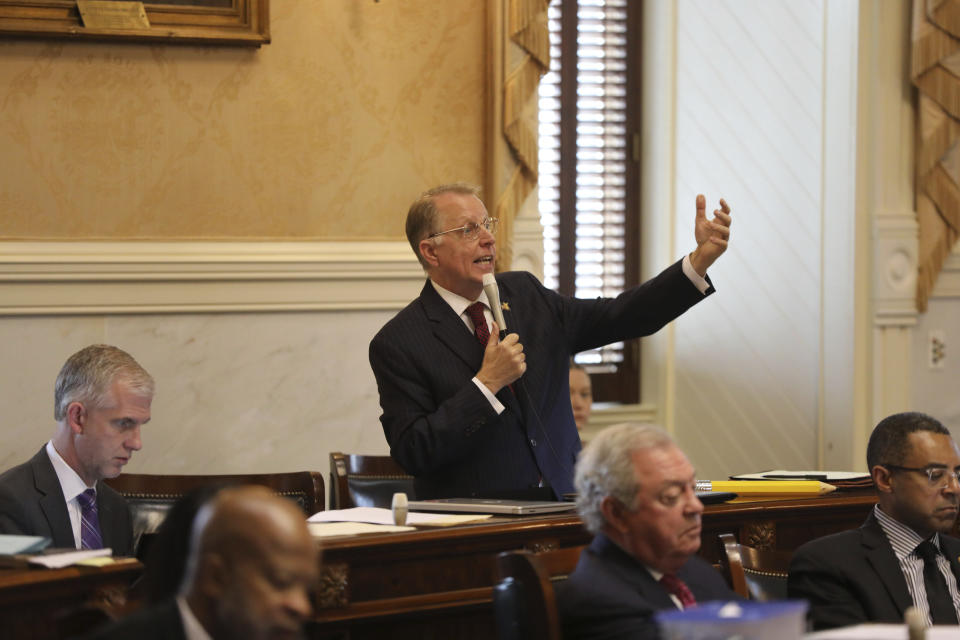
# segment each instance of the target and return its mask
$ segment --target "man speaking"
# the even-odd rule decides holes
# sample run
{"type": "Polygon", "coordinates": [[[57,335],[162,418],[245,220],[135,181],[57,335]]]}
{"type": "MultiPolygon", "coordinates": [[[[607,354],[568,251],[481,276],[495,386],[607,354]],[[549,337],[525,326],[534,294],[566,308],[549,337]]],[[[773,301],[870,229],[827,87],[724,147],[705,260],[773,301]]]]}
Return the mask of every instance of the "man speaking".
{"type": "Polygon", "coordinates": [[[545,288],[528,272],[507,272],[495,276],[506,334],[503,339],[482,280],[494,271],[496,219],[490,219],[475,186],[453,183],[428,190],[411,205],[406,219],[406,235],[428,277],[419,297],[388,322],[372,340],[368,354],[378,386],[382,411],[381,422],[394,459],[414,478],[417,499],[445,497],[558,497],[573,490],[573,470],[580,443],[569,401],[568,362],[574,353],[653,333],[714,291],[706,270],[725,250],[729,239],[730,209],[722,199],[711,220],[706,217],[704,196],[697,196],[696,250],[654,278],[611,299],[584,300],[565,297],[545,288]]]}

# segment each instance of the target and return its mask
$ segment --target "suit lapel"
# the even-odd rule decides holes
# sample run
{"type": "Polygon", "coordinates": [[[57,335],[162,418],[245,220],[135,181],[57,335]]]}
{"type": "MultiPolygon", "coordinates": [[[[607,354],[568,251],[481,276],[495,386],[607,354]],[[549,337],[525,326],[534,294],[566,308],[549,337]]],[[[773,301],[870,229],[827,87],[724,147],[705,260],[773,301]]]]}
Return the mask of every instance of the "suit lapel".
{"type": "Polygon", "coordinates": [[[109,499],[105,498],[106,494],[103,481],[98,481],[96,486],[97,492],[97,510],[102,540],[105,547],[111,548],[116,555],[120,552],[115,546],[115,541],[112,535],[115,529],[112,525],[114,516],[109,499]]]}
{"type": "Polygon", "coordinates": [[[913,605],[913,601],[909,591],[898,560],[878,521],[871,513],[866,522],[861,528],[861,543],[865,548],[867,560],[880,577],[880,584],[884,585],[896,606],[901,617],[907,608],[913,605]]]}
{"type": "MultiPolygon", "coordinates": [[[[431,323],[434,335],[442,343],[474,373],[480,370],[483,360],[484,350],[475,335],[471,333],[463,321],[443,299],[428,280],[421,292],[420,299],[426,316],[431,323]]],[[[504,388],[495,395],[502,404],[521,418],[523,414],[518,400],[508,388],[504,388]]]]}
{"type": "Polygon", "coordinates": [[[952,572],[957,582],[960,586],[960,550],[957,546],[953,544],[954,539],[941,533],[940,537],[941,547],[949,561],[952,572]]]}
{"type": "Polygon", "coordinates": [[[603,534],[596,535],[590,546],[599,558],[604,562],[606,569],[617,576],[655,610],[664,609],[677,609],[676,603],[671,599],[669,594],[640,562],[628,554],[603,534]]]}
{"type": "Polygon", "coordinates": [[[40,494],[39,505],[46,519],[53,538],[53,545],[59,547],[75,547],[75,543],[64,496],[57,476],[44,448],[30,461],[33,468],[36,491],[40,494]]]}
{"type": "Polygon", "coordinates": [[[483,350],[475,335],[471,334],[461,318],[456,315],[451,307],[440,296],[428,279],[421,293],[420,298],[426,316],[430,322],[434,335],[457,357],[474,371],[478,371],[483,360],[483,350]]]}

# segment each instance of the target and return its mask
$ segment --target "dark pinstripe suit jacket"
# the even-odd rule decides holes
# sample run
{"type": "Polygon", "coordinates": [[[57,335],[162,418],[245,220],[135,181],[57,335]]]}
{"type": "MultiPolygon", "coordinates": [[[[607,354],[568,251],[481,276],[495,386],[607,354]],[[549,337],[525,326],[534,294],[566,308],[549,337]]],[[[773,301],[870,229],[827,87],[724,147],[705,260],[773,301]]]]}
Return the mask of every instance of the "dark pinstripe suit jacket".
{"type": "MultiPolygon", "coordinates": [[[[76,547],[64,496],[56,473],[44,446],[30,461],[9,469],[0,476],[0,533],[43,536],[52,538],[52,546],[65,548],[76,547]]],[[[132,524],[128,506],[123,497],[100,480],[96,485],[98,512],[104,545],[112,549],[115,556],[134,556],[132,524]]]]}
{"type": "Polygon", "coordinates": [[[573,491],[573,468],[580,444],[569,401],[568,362],[572,353],[655,332],[704,297],[682,272],[680,261],[651,280],[612,299],[580,300],[561,296],[543,287],[529,272],[510,272],[496,275],[508,331],[518,333],[526,355],[527,371],[518,382],[496,394],[507,409],[498,416],[472,380],[482,364],[483,347],[428,281],[419,296],[381,329],[370,344],[369,357],[378,385],[382,413],[381,422],[394,459],[414,477],[417,498],[474,496],[533,487],[542,478],[559,494],[573,491]]]}

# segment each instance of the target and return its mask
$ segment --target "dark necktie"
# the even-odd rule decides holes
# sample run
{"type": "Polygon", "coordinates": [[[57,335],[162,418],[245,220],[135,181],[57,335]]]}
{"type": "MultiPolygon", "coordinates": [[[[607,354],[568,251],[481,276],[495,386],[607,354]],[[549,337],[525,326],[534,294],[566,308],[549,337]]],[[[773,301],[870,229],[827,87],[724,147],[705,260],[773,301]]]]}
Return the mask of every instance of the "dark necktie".
{"type": "Polygon", "coordinates": [[[475,335],[482,346],[486,347],[490,334],[484,314],[484,305],[480,302],[476,302],[467,307],[466,312],[473,323],[475,328],[475,335]]]}
{"type": "Polygon", "coordinates": [[[937,563],[938,550],[928,539],[916,546],[916,554],[924,560],[923,576],[926,595],[933,624],[958,624],[957,614],[946,583],[937,563]]]}
{"type": "Polygon", "coordinates": [[[685,610],[696,606],[696,600],[687,585],[674,574],[664,574],[660,580],[660,584],[671,594],[677,597],[685,610]]]}
{"type": "Polygon", "coordinates": [[[81,549],[99,549],[104,547],[100,530],[96,498],[96,493],[94,489],[87,489],[76,497],[81,508],[81,549]]]}

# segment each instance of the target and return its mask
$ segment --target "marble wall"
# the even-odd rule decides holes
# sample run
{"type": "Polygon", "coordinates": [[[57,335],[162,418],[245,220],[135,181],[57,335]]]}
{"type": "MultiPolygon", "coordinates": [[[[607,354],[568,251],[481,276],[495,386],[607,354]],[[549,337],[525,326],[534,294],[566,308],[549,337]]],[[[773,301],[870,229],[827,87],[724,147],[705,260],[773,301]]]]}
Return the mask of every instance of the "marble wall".
{"type": "Polygon", "coordinates": [[[379,409],[375,382],[367,361],[367,343],[392,312],[345,312],[74,316],[0,319],[0,384],[5,412],[2,428],[4,445],[0,452],[0,470],[28,459],[53,432],[53,382],[66,357],[89,343],[106,342],[128,350],[156,378],[157,388],[150,422],[142,431],[143,448],[125,468],[130,472],[178,474],[268,472],[300,470],[327,471],[329,451],[386,453],[388,449],[379,424],[379,409]]]}

